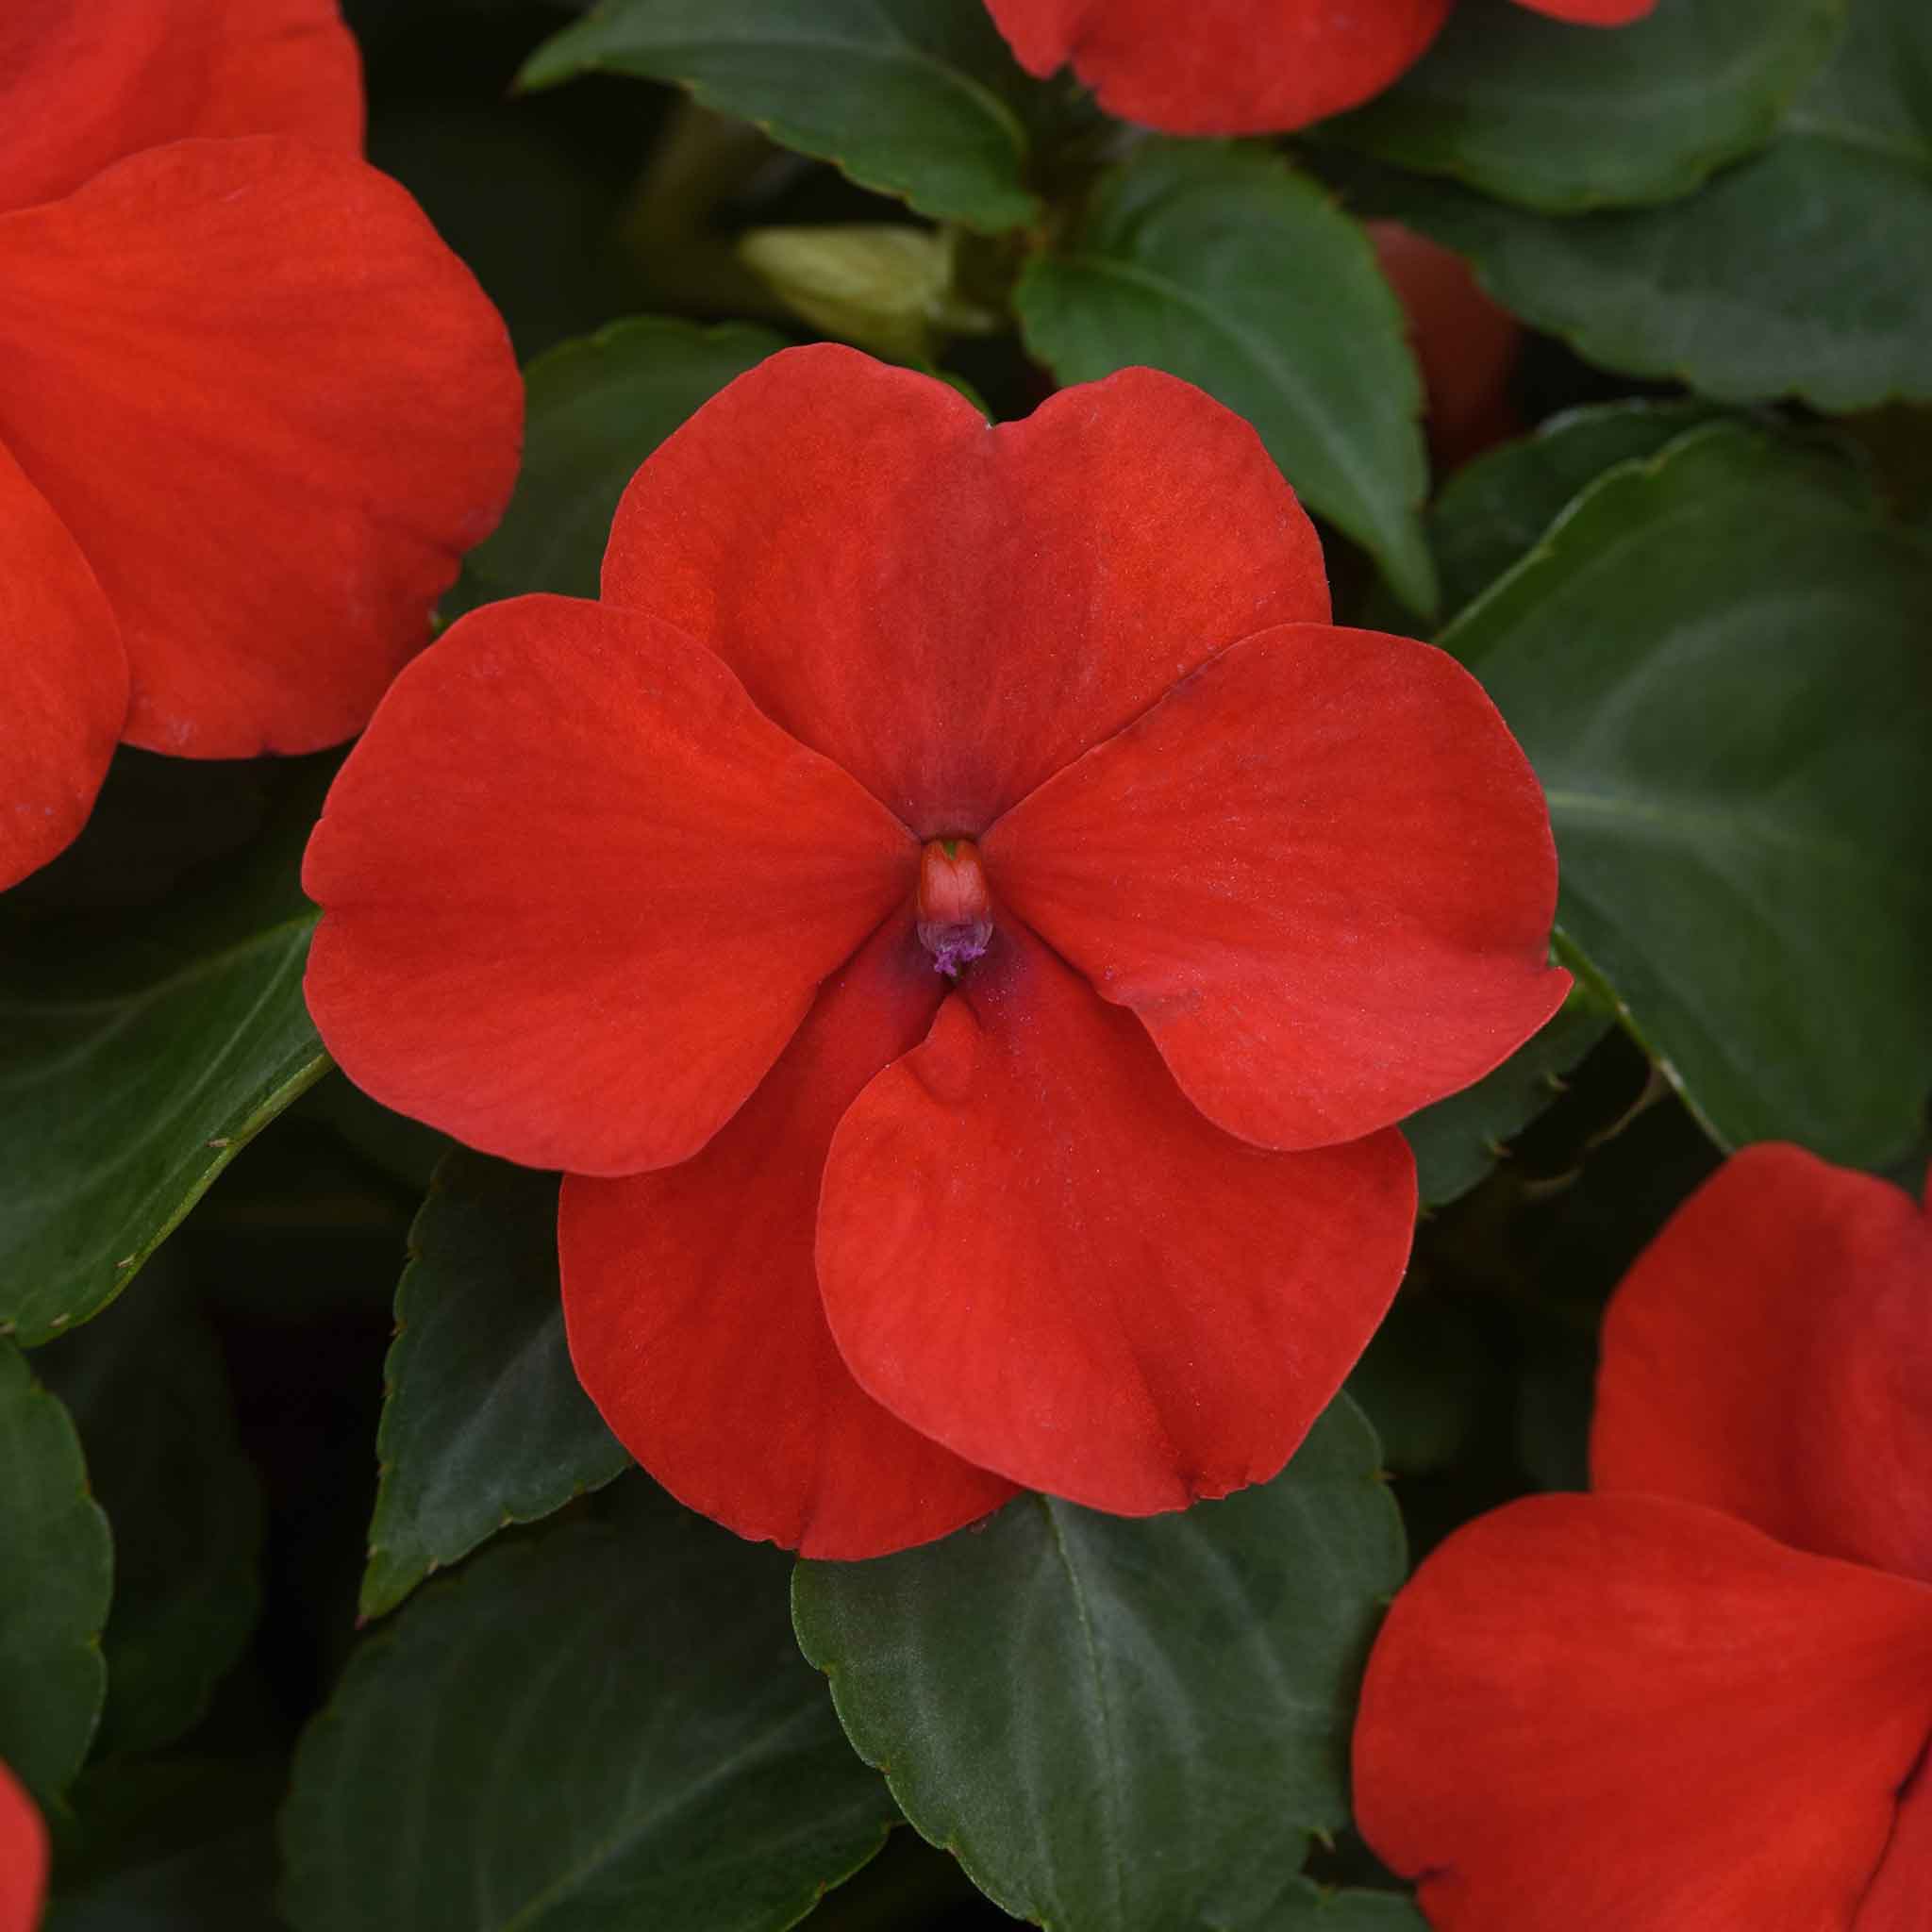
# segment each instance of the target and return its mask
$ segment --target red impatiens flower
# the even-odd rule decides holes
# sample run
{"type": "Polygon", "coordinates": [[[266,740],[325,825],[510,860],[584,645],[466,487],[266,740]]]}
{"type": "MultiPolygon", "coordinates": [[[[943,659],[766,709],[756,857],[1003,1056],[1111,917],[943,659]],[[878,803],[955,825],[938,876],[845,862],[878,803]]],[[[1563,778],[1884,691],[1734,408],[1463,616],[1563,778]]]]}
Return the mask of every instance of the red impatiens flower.
{"type": "MultiPolygon", "coordinates": [[[[988,9],[1024,68],[1042,78],[1069,63],[1110,114],[1183,136],[1248,134],[1293,129],[1358,106],[1390,85],[1422,57],[1451,13],[1456,0],[987,0],[988,9]]],[[[1657,0],[1519,0],[1533,10],[1570,23],[1605,26],[1622,25],[1650,13],[1657,0]]]]}
{"type": "Polygon", "coordinates": [[[1520,324],[1483,291],[1464,258],[1399,222],[1382,221],[1366,225],[1383,272],[1402,304],[1424,381],[1430,448],[1440,466],[1451,469],[1493,444],[1521,432],[1523,425],[1510,397],[1510,384],[1524,333],[1520,324]]]}
{"type": "Polygon", "coordinates": [[[724,391],[644,463],[618,510],[598,603],[528,596],[467,616],[398,681],[340,774],[309,849],[305,884],[325,908],[307,982],[317,1024],[350,1075],[382,1101],[511,1159],[566,1169],[559,1225],[565,1318],[578,1374],[619,1437],[674,1493],[741,1532],[834,1557],[881,1553],[946,1533],[1026,1485],[1124,1514],[1172,1509],[1274,1474],[1352,1365],[1402,1274],[1413,1219],[1413,1166],[1394,1121],[1495,1065],[1559,1004],[1568,976],[1546,965],[1555,858],[1537,781],[1477,684],[1446,656],[1416,641],[1332,627],[1316,534],[1249,426],[1183,382],[1142,369],[1057,395],[1027,422],[995,428],[939,381],[825,346],[780,353],[724,391]]]}
{"type": "Polygon", "coordinates": [[[47,1831],[37,1808],[4,1762],[0,1762],[0,1932],[34,1932],[40,1922],[44,1894],[48,1860],[47,1831]]]}
{"type": "Polygon", "coordinates": [[[357,51],[330,0],[8,0],[0,24],[0,887],[60,851],[85,821],[117,740],[190,758],[312,750],[353,735],[398,668],[425,643],[432,603],[507,502],[521,441],[521,385],[501,319],[404,192],[358,159],[361,110],[357,51]]]}
{"type": "Polygon", "coordinates": [[[1932,1223],[1904,1192],[1788,1146],[1740,1153],[1680,1209],[1618,1290],[1605,1324],[1590,1496],[1538,1496],[1494,1512],[1449,1538],[1397,1599],[1371,1659],[1355,1745],[1357,1820],[1394,1869],[1416,1878],[1432,1925],[1464,1932],[1924,1932],[1932,1907],[1932,1223]]]}

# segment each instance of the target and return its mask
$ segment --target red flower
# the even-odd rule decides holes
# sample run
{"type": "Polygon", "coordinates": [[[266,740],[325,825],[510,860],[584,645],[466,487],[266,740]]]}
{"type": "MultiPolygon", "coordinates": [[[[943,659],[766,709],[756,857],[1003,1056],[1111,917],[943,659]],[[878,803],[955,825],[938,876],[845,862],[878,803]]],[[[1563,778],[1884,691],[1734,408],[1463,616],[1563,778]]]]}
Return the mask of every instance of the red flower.
{"type": "Polygon", "coordinates": [[[1124,1514],[1172,1509],[1274,1474],[1343,1377],[1392,1294],[1410,1240],[1413,1166],[1393,1121],[1491,1068],[1552,1012],[1567,980],[1545,964],[1555,857],[1536,779],[1474,679],[1430,646],[1331,626],[1316,535],[1248,425],[1182,382],[1141,369],[1055,396],[1027,423],[993,428],[942,383],[824,346],[779,354],[721,393],[643,465],[618,510],[598,603],[529,596],[468,616],[398,681],[339,777],[308,853],[306,886],[326,909],[308,969],[310,1008],[348,1074],[378,1098],[501,1156],[566,1170],[560,1228],[565,1313],[577,1372],[622,1441],[678,1496],[742,1532],[839,1557],[883,1552],[946,1533],[1025,1484],[1124,1514]]]}
{"type": "Polygon", "coordinates": [[[1400,223],[1382,220],[1366,225],[1381,268],[1402,304],[1424,380],[1431,448],[1438,463],[1446,470],[1521,432],[1523,425],[1509,395],[1510,383],[1524,332],[1519,323],[1483,291],[1464,258],[1400,223]]]}
{"type": "Polygon", "coordinates": [[[33,1932],[40,1923],[49,1858],[46,1830],[36,1807],[4,1763],[0,1761],[0,1932],[33,1932]]]}
{"type": "MultiPolygon", "coordinates": [[[[1043,78],[1069,62],[1110,114],[1183,136],[1250,134],[1293,129],[1358,106],[1390,85],[1421,58],[1450,14],[1455,0],[989,0],[987,8],[1024,69],[1043,78]]],[[[1607,26],[1626,24],[1650,13],[1657,0],[1520,0],[1532,10],[1574,23],[1607,26]]]]}
{"type": "Polygon", "coordinates": [[[1451,1932],[1923,1932],[1932,1907],[1932,1786],[1924,1767],[1932,1724],[1932,1224],[1902,1191],[1787,1146],[1742,1152],[1682,1208],[1619,1289],[1606,1322],[1589,1496],[1541,1496],[1506,1507],[1449,1538],[1397,1599],[1372,1657],[1355,1739],[1360,1827],[1394,1869],[1419,1879],[1429,1922],[1451,1932]]]}
{"type": "Polygon", "coordinates": [[[117,739],[182,757],[223,758],[310,750],[353,735],[398,668],[426,641],[429,608],[506,502],[518,454],[522,391],[502,322],[405,192],[359,160],[360,100],[357,53],[331,0],[12,0],[0,19],[0,887],[17,880],[65,846],[85,820],[117,739]]]}

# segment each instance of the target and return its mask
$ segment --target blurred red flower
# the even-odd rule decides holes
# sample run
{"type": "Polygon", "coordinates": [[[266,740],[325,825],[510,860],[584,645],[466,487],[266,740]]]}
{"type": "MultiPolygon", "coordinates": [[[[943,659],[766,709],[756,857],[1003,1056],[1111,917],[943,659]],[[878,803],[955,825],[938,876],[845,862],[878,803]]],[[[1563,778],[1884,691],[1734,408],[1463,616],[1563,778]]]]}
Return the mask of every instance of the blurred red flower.
{"type": "Polygon", "coordinates": [[[48,1843],[44,1824],[35,1805],[4,1763],[0,1761],[0,1932],[33,1932],[40,1923],[48,1864],[48,1843]]]}
{"type": "Polygon", "coordinates": [[[1544,1495],[1507,1506],[1452,1535],[1396,1600],[1370,1662],[1355,1743],[1357,1822],[1383,1859],[1420,1883],[1430,1924],[1457,1932],[1729,1932],[1744,1926],[1822,1932],[1923,1932],[1932,1902],[1932,1223],[1903,1191],[1789,1146],[1741,1152],[1679,1210],[1619,1288],[1605,1323],[1590,1496],[1544,1495]]]}
{"type": "MultiPolygon", "coordinates": [[[[1183,136],[1251,134],[1297,128],[1360,105],[1392,83],[1424,54],[1451,13],[1455,0],[1192,0],[1183,7],[1174,0],[986,0],[990,12],[1024,69],[1042,78],[1069,63],[1111,115],[1183,136]]],[[[1566,22],[1603,26],[1624,25],[1650,13],[1657,0],[1520,0],[1533,10],[1566,22]]]]}
{"type": "Polygon", "coordinates": [[[427,641],[429,610],[462,554],[495,524],[512,483],[521,435],[521,386],[502,321],[405,192],[358,159],[362,103],[356,48],[331,0],[12,0],[0,20],[0,887],[60,851],[83,824],[117,741],[197,758],[312,750],[354,734],[396,670],[427,641]]]}
{"type": "Polygon", "coordinates": [[[470,614],[398,681],[340,774],[309,849],[305,884],[326,909],[309,962],[308,1001],[332,1052],[370,1093],[492,1153],[567,1171],[559,1220],[565,1313],[578,1374],[621,1440],[675,1494],[741,1532],[834,1557],[876,1554],[945,1534],[1026,1485],[1128,1515],[1170,1509],[1273,1475],[1336,1390],[1384,1311],[1405,1264],[1414,1208],[1413,1165],[1394,1121],[1485,1073],[1549,1017],[1568,981],[1546,964],[1555,856],[1536,778],[1474,679],[1426,644],[1332,626],[1316,533],[1248,425],[1183,382],[1142,369],[1056,395],[1027,422],[994,428],[941,382],[826,346],[781,353],[724,390],[645,462],[618,509],[598,603],[529,596],[470,614]]]}

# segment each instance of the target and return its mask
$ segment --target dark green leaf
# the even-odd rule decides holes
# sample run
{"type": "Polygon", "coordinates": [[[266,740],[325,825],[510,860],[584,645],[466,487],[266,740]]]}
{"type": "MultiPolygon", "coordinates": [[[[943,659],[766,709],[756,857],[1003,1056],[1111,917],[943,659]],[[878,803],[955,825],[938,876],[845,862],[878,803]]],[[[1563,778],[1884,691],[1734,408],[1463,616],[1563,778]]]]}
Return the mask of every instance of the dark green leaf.
{"type": "Polygon", "coordinates": [[[45,1807],[55,1803],[82,1762],[107,1691],[99,1635],[108,1611],[113,1558],[108,1521],[90,1497],[79,1439],[61,1402],[33,1379],[25,1357],[10,1344],[0,1341],[0,1757],[45,1807]]]}
{"type": "Polygon", "coordinates": [[[1470,607],[1441,640],[1476,670],[1536,765],[1547,793],[1562,864],[1559,941],[1612,991],[1631,1025],[1721,1144],[1792,1138],[1840,1162],[1880,1164],[1910,1143],[1932,1076],[1932,1007],[1924,996],[1931,943],[1932,657],[1924,645],[1932,561],[1924,546],[1883,523],[1854,474],[1819,452],[1724,425],[1680,440],[1649,464],[1624,465],[1590,489],[1529,559],[1470,607]]]}
{"type": "Polygon", "coordinates": [[[66,1402],[79,1429],[94,1491],[113,1528],[116,1588],[105,1640],[109,1691],[99,1741],[102,1751],[147,1751],[178,1736],[201,1716],[214,1685],[244,1645],[258,1610],[261,1505],[258,1483],[236,1435],[226,1374],[218,1347],[192,1302],[158,1282],[36,1359],[52,1389],[66,1402]]]}
{"type": "Polygon", "coordinates": [[[1452,616],[1532,550],[1557,518],[1585,487],[1619,463],[1654,456],[1676,438],[1713,420],[1714,410],[1697,401],[1657,402],[1636,400],[1581,408],[1550,418],[1532,436],[1499,445],[1463,467],[1447,482],[1429,511],[1429,532],[1442,578],[1445,610],[1452,616]]]}
{"type": "Polygon", "coordinates": [[[1298,1879],[1270,1913],[1241,1932],[1427,1932],[1426,1923],[1409,1897],[1397,1893],[1351,1889],[1326,1890],[1298,1879]]]}
{"type": "Polygon", "coordinates": [[[1608,369],[1681,380],[1715,398],[1739,402],[1794,395],[1832,412],[1932,396],[1932,11],[1919,0],[1859,0],[1838,57],[1788,114],[1778,138],[1757,157],[1714,177],[1699,193],[1662,208],[1552,218],[1491,201],[1445,182],[1383,175],[1357,184],[1366,205],[1409,222],[1474,259],[1483,281],[1503,305],[1608,369]]]}
{"type": "Polygon", "coordinates": [[[1347,1391],[1375,1427],[1387,1467],[1405,1475],[1432,1472],[1451,1464],[1466,1448],[1493,1377],[1486,1340],[1461,1299],[1416,1286],[1399,1295],[1347,1380],[1347,1391]]]}
{"type": "Polygon", "coordinates": [[[1034,221],[1040,205],[1024,182],[1030,142],[1022,108],[1027,83],[977,0],[604,0],[589,16],[540,47],[521,75],[527,87],[546,87],[589,71],[617,72],[683,85],[703,104],[755,122],[780,143],[832,162],[860,186],[902,197],[925,214],[997,233],[1034,221]]]}
{"type": "Polygon", "coordinates": [[[1426,485],[1421,386],[1402,315],[1365,235],[1315,183],[1268,154],[1211,143],[1149,142],[1104,181],[1083,225],[1063,248],[1036,258],[1023,276],[1015,296],[1027,346],[1067,384],[1097,379],[1134,363],[1161,368],[1194,383],[1252,422],[1290,482],[1307,503],[1371,551],[1398,595],[1416,611],[1433,609],[1437,586],[1417,514],[1426,485]]]}
{"type": "Polygon", "coordinates": [[[885,1788],[847,1749],[819,1681],[797,1655],[785,1615],[785,1559],[679,1509],[638,1476],[613,1494],[611,1521],[570,1524],[488,1553],[456,1577],[437,1583],[355,1656],[331,1703],[304,1737],[283,1827],[286,1914],[302,1932],[588,1932],[622,1927],[780,1932],[878,1850],[893,1815],[885,1788]]]}
{"type": "Polygon", "coordinates": [[[1579,982],[1555,1018],[1499,1068],[1474,1086],[1407,1119],[1401,1124],[1416,1157],[1421,1202],[1439,1207],[1454,1200],[1480,1182],[1501,1158],[1505,1143],[1533,1121],[1562,1091],[1562,1076],[1574,1069],[1615,1023],[1612,1008],[1589,987],[1579,982]]]}
{"type": "Polygon", "coordinates": [[[433,1569],[456,1561],[506,1524],[536,1520],[620,1474],[629,1462],[576,1381],[564,1339],[557,1258],[558,1179],[457,1149],[441,1166],[411,1234],[411,1257],[396,1294],[396,1336],[387,1359],[385,1405],[376,1444],[382,1467],[359,1607],[365,1618],[390,1611],[433,1569]]]}
{"type": "Polygon", "coordinates": [[[786,343],[770,330],[736,324],[711,328],[652,316],[618,322],[591,336],[563,343],[532,362],[526,370],[527,417],[524,464],[511,504],[498,530],[468,558],[459,604],[465,607],[509,594],[541,591],[593,598],[598,591],[601,560],[621,492],[643,459],[713,393],[786,343]]]}
{"type": "Polygon", "coordinates": [[[1443,31],[1421,63],[1365,108],[1330,125],[1346,143],[1402,166],[1456,179],[1487,194],[1553,214],[1662,201],[1689,193],[1716,169],[1754,152],[1772,137],[1783,112],[1829,55],[1844,19],[1844,0],[1662,0],[1649,16],[1609,34],[1548,18],[1511,0],[1460,0],[1443,31]]]}
{"type": "Polygon", "coordinates": [[[925,1548],[860,1564],[801,1563],[793,1584],[794,1617],[807,1655],[830,1675],[838,1710],[861,1756],[882,1767],[908,1817],[1007,1910],[1064,1932],[1244,1925],[1279,1894],[1283,1873],[1300,1866],[1308,1833],[1347,1819],[1347,1746],[1357,1679],[1383,1603],[1404,1574],[1402,1526],[1376,1473],[1380,1452],[1360,1413],[1340,1397],[1276,1480],[1174,1515],[1124,1521],[1037,1496],[1020,1499],[984,1525],[925,1548]]]}
{"type": "Polygon", "coordinates": [[[33,1345],[90,1318],[112,1300],[244,1144],[329,1066],[303,1003],[302,975],[315,915],[296,886],[298,856],[331,766],[325,760],[293,764],[275,824],[219,890],[189,882],[163,911],[132,923],[124,915],[54,912],[12,895],[0,908],[0,1169],[7,1173],[7,1213],[0,1217],[0,1330],[33,1345]]]}

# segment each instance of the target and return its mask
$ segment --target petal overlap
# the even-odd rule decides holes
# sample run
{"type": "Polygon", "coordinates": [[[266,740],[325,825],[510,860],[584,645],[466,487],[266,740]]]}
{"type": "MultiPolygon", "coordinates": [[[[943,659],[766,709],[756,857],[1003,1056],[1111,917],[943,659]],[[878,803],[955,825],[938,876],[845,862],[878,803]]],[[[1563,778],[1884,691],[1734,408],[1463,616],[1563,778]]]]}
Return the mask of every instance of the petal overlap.
{"type": "Polygon", "coordinates": [[[76,544],[44,500],[0,444],[0,889],[10,885],[52,858],[73,840],[89,814],[119,737],[127,704],[128,669],[114,616],[76,544]]]}
{"type": "Polygon", "coordinates": [[[614,1431],[649,1472],[680,1499],[741,1533],[825,1558],[855,1558],[904,1548],[950,1532],[1006,1502],[1013,1487],[913,1432],[859,1389],[834,1345],[820,1299],[812,1248],[825,1154],[840,1118],[869,1079],[923,1038],[946,987],[904,920],[891,920],[832,981],[757,1092],[698,1156],[674,1168],[617,1180],[565,1179],[559,1223],[565,1320],[580,1378],[614,1431]]]}
{"type": "Polygon", "coordinates": [[[1024,929],[1008,921],[938,1014],[928,1037],[861,1092],[833,1137],[820,1211],[818,1271],[832,1332],[859,1383],[917,1430],[1019,1483],[1124,1515],[1170,1510],[1274,1475],[1336,1391],[1391,1299],[1408,1253],[1415,1197],[1413,1162],[1396,1132],[1299,1156],[1264,1152],[1221,1132],[1181,1095],[1135,1019],[1108,1005],[1024,929]]]}
{"type": "Polygon", "coordinates": [[[493,526],[514,477],[522,385],[500,317],[404,191],[351,157],[289,140],[178,140],[115,163],[68,197],[0,216],[0,436],[77,541],[118,616],[134,682],[125,737],[147,749],[211,758],[318,749],[359,729],[392,675],[427,641],[429,610],[465,551],[493,526]]]}
{"type": "Polygon", "coordinates": [[[630,484],[618,512],[603,574],[606,602],[650,610],[716,649],[775,722],[851,772],[921,837],[977,836],[1004,808],[1154,703],[1174,681],[1241,638],[1277,623],[1327,619],[1327,592],[1316,533],[1250,426],[1189,385],[1141,368],[1054,396],[1025,421],[993,427],[946,385],[834,346],[783,352],[730,385],[657,451],[630,484]]]}
{"type": "Polygon", "coordinates": [[[1370,0],[1370,4],[1335,5],[1332,0],[1192,0],[1182,20],[1172,0],[986,0],[990,11],[1024,68],[1042,77],[1070,63],[1109,113],[1177,134],[1241,134],[1291,130],[1358,105],[1387,86],[1420,58],[1449,15],[1454,0],[1370,0]]]}
{"type": "Polygon", "coordinates": [[[335,782],[306,858],[304,887],[325,908],[308,968],[308,1003],[329,1050],[371,1094],[493,1154],[581,1174],[620,1175],[688,1158],[737,1110],[781,1053],[829,974],[911,893],[919,848],[849,777],[770,724],[715,656],[653,618],[544,595],[485,608],[462,620],[398,681],[335,782]]]}
{"type": "Polygon", "coordinates": [[[8,0],[0,23],[0,211],[65,196],[106,166],[153,145],[192,137],[284,135],[353,153],[359,149],[362,127],[360,68],[356,45],[334,0],[8,0]]]}
{"type": "Polygon", "coordinates": [[[1378,1855],[1421,1883],[1421,1902],[1438,1932],[1849,1932],[1892,1832],[1898,1793],[1932,1734],[1932,1590],[1914,1582],[1789,1549],[1733,1518],[1693,1504],[1633,1495],[1531,1497],[1467,1525],[1432,1555],[1395,1602],[1371,1659],[1355,1741],[1357,1816],[1378,1855]]]}
{"type": "Polygon", "coordinates": [[[1932,1582],[1932,1220],[1897,1187],[1774,1143],[1742,1150],[1680,1208],[1631,1270],[1607,1313],[1591,1453],[1593,1487],[1668,1494],[1723,1508],[1791,1545],[1932,1582]]]}
{"type": "Polygon", "coordinates": [[[1557,863],[1543,799],[1527,761],[1474,678],[1433,646],[1367,632],[1305,625],[1273,629],[1226,650],[1118,735],[1059,774],[1003,818],[981,844],[996,893],[1109,999],[1140,1016],[1184,1091],[1213,1122],[1258,1145],[1288,1149],[1324,1145],[1366,1135],[1482,1076],[1537,1029],[1560,1006],[1570,976],[1546,961],[1557,863]]]}

